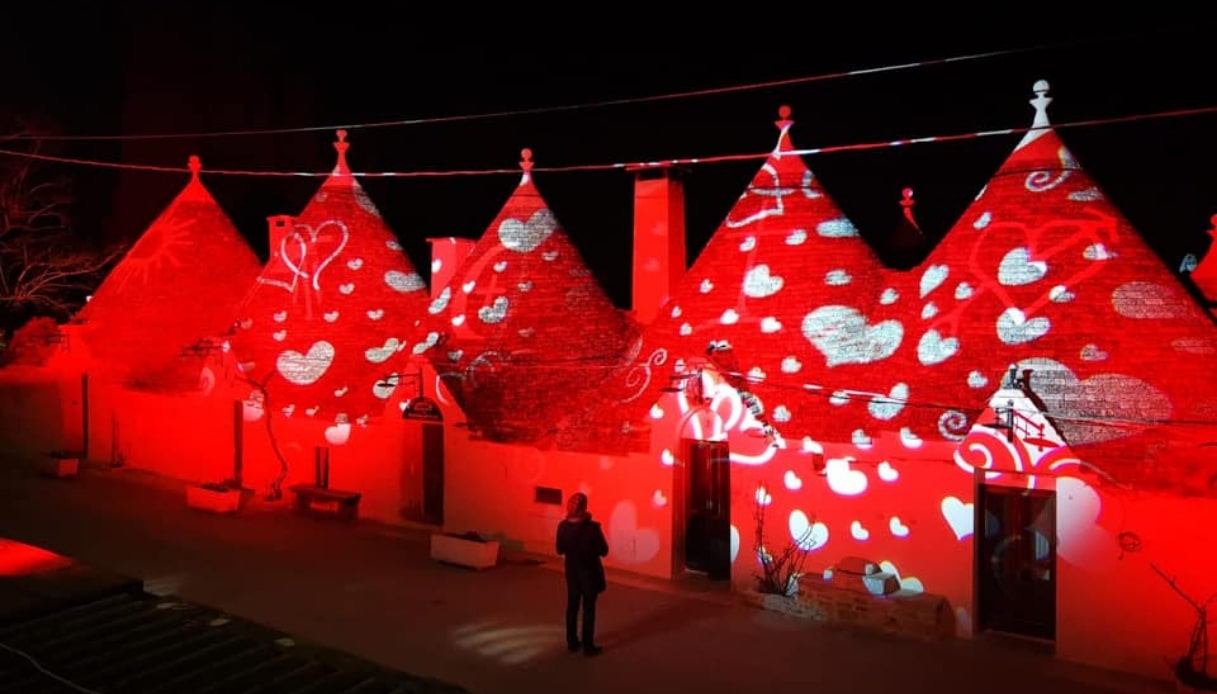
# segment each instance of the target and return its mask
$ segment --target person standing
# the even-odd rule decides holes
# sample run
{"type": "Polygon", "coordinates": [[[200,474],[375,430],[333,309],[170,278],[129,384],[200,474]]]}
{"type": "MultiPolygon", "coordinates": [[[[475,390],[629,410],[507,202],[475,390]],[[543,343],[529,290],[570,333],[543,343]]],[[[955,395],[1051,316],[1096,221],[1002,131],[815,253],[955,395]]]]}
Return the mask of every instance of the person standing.
{"type": "Polygon", "coordinates": [[[588,498],[584,493],[575,493],[567,500],[567,517],[559,523],[556,540],[557,553],[564,557],[565,575],[567,587],[566,636],[568,648],[572,653],[581,650],[588,656],[598,655],[602,650],[595,642],[596,599],[606,588],[606,578],[601,559],[608,555],[608,545],[600,525],[587,510],[588,498]],[[577,630],[580,607],[582,607],[582,631],[577,630]]]}

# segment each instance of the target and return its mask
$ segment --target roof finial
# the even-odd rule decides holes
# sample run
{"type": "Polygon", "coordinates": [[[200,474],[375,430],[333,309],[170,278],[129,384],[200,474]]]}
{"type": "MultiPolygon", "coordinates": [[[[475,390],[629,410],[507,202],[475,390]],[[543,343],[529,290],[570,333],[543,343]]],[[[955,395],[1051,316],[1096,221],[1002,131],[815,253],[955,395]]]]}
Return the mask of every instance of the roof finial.
{"type": "Polygon", "coordinates": [[[199,179],[199,175],[202,168],[200,157],[196,155],[191,155],[188,159],[188,167],[192,175],[192,180],[196,181],[199,179]]]}
{"type": "Polygon", "coordinates": [[[915,204],[914,196],[914,190],[910,187],[905,187],[902,191],[902,199],[900,202],[905,218],[915,227],[919,228],[913,214],[913,208],[915,204]]]}
{"type": "Polygon", "coordinates": [[[336,132],[338,140],[333,144],[338,154],[338,160],[335,169],[335,174],[350,174],[350,170],[347,161],[346,155],[350,145],[346,140],[347,132],[345,129],[340,129],[336,132]]]}
{"type": "Polygon", "coordinates": [[[1036,109],[1036,113],[1032,128],[1040,128],[1049,127],[1050,124],[1047,113],[1047,107],[1052,103],[1052,98],[1047,95],[1050,89],[1049,81],[1041,79],[1034,83],[1033,88],[1036,97],[1029,102],[1036,109]]]}
{"type": "Polygon", "coordinates": [[[532,159],[533,153],[531,149],[526,147],[521,150],[521,157],[520,166],[523,172],[519,185],[522,186],[529,183],[531,179],[531,174],[534,165],[532,159]]]}
{"type": "Polygon", "coordinates": [[[779,139],[775,151],[780,152],[792,149],[788,136],[789,128],[794,124],[790,118],[791,114],[791,107],[788,105],[783,105],[779,107],[779,120],[774,123],[780,130],[779,139]]]}
{"type": "Polygon", "coordinates": [[[790,119],[792,110],[789,105],[783,105],[779,107],[779,118],[780,120],[775,123],[780,129],[784,130],[790,127],[793,123],[790,119]]]}

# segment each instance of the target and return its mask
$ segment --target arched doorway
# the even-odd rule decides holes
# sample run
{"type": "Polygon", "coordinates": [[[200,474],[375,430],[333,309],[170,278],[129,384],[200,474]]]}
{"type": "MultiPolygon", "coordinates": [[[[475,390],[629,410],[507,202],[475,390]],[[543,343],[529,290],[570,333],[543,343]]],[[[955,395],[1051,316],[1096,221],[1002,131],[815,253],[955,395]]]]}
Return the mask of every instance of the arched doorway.
{"type": "Polygon", "coordinates": [[[422,395],[408,401],[402,411],[402,418],[408,422],[408,426],[417,427],[419,447],[407,447],[407,460],[403,461],[403,498],[405,502],[400,513],[407,520],[441,526],[444,522],[444,432],[442,412],[436,402],[422,395]],[[418,458],[413,457],[414,451],[418,451],[418,458]]]}

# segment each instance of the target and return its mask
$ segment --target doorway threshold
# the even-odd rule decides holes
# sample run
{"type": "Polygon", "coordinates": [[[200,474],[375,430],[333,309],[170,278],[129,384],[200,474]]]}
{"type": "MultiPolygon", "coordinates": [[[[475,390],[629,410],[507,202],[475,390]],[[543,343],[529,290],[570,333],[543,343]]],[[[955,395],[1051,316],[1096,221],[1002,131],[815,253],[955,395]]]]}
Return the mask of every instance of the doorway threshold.
{"type": "Polygon", "coordinates": [[[996,629],[985,629],[978,635],[982,638],[993,643],[1026,651],[1051,655],[1055,655],[1055,640],[1004,631],[996,629]]]}

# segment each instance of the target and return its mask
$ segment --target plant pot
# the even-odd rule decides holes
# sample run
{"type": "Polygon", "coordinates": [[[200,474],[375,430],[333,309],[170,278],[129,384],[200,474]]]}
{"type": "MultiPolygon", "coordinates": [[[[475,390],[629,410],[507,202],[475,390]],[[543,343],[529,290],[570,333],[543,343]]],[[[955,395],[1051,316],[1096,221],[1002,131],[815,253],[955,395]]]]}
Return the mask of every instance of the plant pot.
{"type": "Polygon", "coordinates": [[[235,513],[239,510],[242,496],[242,491],[238,489],[225,489],[219,490],[200,485],[192,485],[187,488],[187,507],[218,514],[230,514],[235,513]]]}
{"type": "Polygon", "coordinates": [[[74,477],[79,473],[80,457],[69,454],[52,453],[40,460],[38,466],[40,474],[51,477],[60,478],[74,477]]]}
{"type": "Polygon", "coordinates": [[[430,544],[430,555],[433,560],[479,570],[491,568],[497,564],[500,546],[499,541],[480,541],[443,533],[432,533],[430,544]]]}

